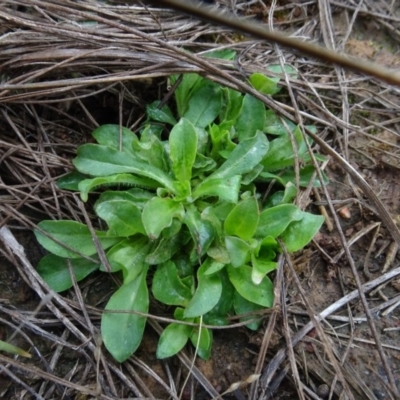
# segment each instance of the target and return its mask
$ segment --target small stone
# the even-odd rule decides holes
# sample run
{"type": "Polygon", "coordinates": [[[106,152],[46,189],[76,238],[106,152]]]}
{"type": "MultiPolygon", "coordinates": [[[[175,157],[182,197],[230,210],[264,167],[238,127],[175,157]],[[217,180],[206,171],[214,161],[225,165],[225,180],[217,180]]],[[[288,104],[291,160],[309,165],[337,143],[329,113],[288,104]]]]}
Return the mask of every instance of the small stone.
{"type": "Polygon", "coordinates": [[[329,386],[325,384],[321,384],[318,388],[317,390],[317,394],[319,397],[324,398],[328,397],[330,391],[329,386]]]}

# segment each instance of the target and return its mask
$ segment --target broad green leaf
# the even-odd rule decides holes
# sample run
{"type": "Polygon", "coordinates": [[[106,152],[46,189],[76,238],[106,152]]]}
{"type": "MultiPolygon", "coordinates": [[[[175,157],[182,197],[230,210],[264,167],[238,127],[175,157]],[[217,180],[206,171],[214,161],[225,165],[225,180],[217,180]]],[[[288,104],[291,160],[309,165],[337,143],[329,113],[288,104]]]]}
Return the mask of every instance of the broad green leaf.
{"type": "Polygon", "coordinates": [[[285,66],[284,64],[284,70],[283,70],[281,65],[279,64],[271,64],[266,67],[266,69],[276,74],[280,74],[284,75],[284,73],[288,74],[291,77],[295,79],[297,79],[298,75],[298,73],[296,69],[290,65],[286,64],[285,66]]]}
{"type": "Polygon", "coordinates": [[[235,289],[230,281],[226,270],[222,270],[220,274],[222,285],[222,291],[221,296],[217,304],[211,311],[204,315],[203,322],[208,324],[227,325],[230,323],[226,318],[232,310],[234,297],[235,289]]]}
{"type": "Polygon", "coordinates": [[[78,186],[78,189],[81,193],[81,198],[85,203],[88,199],[88,194],[100,186],[122,185],[125,186],[136,186],[145,187],[151,189],[155,189],[159,187],[159,183],[151,179],[145,177],[135,176],[131,174],[116,174],[103,177],[99,177],[88,179],[81,180],[78,186]]]}
{"type": "Polygon", "coordinates": [[[61,189],[78,191],[79,189],[78,184],[83,180],[87,178],[87,175],[81,173],[77,171],[73,171],[63,176],[57,180],[57,187],[61,189]]]}
{"type": "Polygon", "coordinates": [[[211,262],[209,268],[206,270],[205,275],[211,275],[216,273],[220,271],[224,268],[226,264],[224,263],[218,262],[214,260],[214,261],[211,262]]]}
{"type": "Polygon", "coordinates": [[[228,202],[222,201],[215,205],[210,207],[213,214],[222,221],[224,221],[235,206],[236,205],[228,202]]]}
{"type": "Polygon", "coordinates": [[[213,50],[204,54],[202,54],[203,57],[220,59],[229,60],[234,60],[237,52],[231,49],[223,49],[221,50],[213,50]]]}
{"type": "Polygon", "coordinates": [[[242,185],[248,185],[250,184],[257,179],[257,178],[262,172],[264,168],[260,163],[259,165],[255,166],[253,170],[248,173],[244,176],[243,177],[242,181],[242,185]]]}
{"type": "Polygon", "coordinates": [[[97,215],[107,222],[110,232],[114,235],[126,237],[139,233],[146,234],[142,221],[142,215],[140,210],[135,203],[132,196],[127,192],[116,192],[110,191],[102,194],[94,206],[97,215]]]}
{"type": "Polygon", "coordinates": [[[196,158],[198,140],[197,133],[193,125],[186,119],[182,118],[179,123],[175,125],[171,131],[169,139],[170,157],[172,161],[172,169],[177,180],[181,182],[190,181],[192,176],[192,168],[196,158]]]}
{"type": "Polygon", "coordinates": [[[197,91],[189,100],[187,111],[185,112],[184,117],[194,125],[200,127],[205,128],[215,120],[219,113],[222,105],[222,96],[220,87],[213,84],[206,84],[197,91]]]}
{"type": "Polygon", "coordinates": [[[61,292],[71,288],[73,284],[68,264],[69,262],[76,281],[80,281],[94,271],[99,269],[100,265],[100,262],[95,262],[82,258],[66,259],[53,254],[48,254],[41,259],[36,270],[40,275],[50,287],[50,288],[56,292],[61,292]]]}
{"type": "MultiPolygon", "coordinates": [[[[147,265],[146,258],[151,248],[151,245],[146,237],[140,236],[136,236],[125,240],[112,247],[107,253],[107,258],[112,268],[112,272],[123,270],[124,284],[128,283],[139,275],[147,265]]],[[[104,267],[102,267],[103,271],[104,267]]]]}
{"type": "Polygon", "coordinates": [[[160,103],[161,102],[157,100],[146,107],[146,110],[148,117],[154,121],[171,124],[171,125],[175,125],[177,122],[173,116],[172,112],[168,106],[169,105],[164,105],[160,110],[158,107],[160,103]]]}
{"type": "Polygon", "coordinates": [[[210,221],[203,219],[200,214],[195,207],[188,207],[183,221],[189,229],[192,239],[195,245],[196,253],[198,258],[202,257],[206,252],[214,239],[215,235],[215,231],[210,221]]]}
{"type": "Polygon", "coordinates": [[[192,197],[194,200],[200,197],[209,197],[218,196],[222,200],[232,203],[237,203],[240,189],[241,179],[241,175],[235,175],[228,178],[219,178],[206,180],[200,183],[194,190],[192,194],[192,197]]]}
{"type": "MultiPolygon", "coordinates": [[[[243,297],[237,292],[235,290],[234,296],[234,300],[233,304],[234,304],[235,313],[239,316],[245,314],[256,312],[261,310],[265,307],[254,303],[247,300],[243,297]]],[[[258,329],[263,319],[252,316],[240,317],[240,321],[243,322],[250,321],[246,325],[246,327],[254,331],[258,329]]]]}
{"type": "Polygon", "coordinates": [[[255,257],[253,253],[252,258],[252,273],[251,278],[253,283],[257,285],[259,285],[267,274],[271,272],[277,268],[277,263],[274,261],[263,260],[263,259],[256,257],[255,257]]]}
{"type": "Polygon", "coordinates": [[[249,78],[250,82],[255,89],[261,93],[272,96],[280,91],[280,89],[277,85],[280,79],[274,77],[270,78],[260,73],[253,73],[249,78]]]}
{"type": "Polygon", "coordinates": [[[220,168],[208,177],[205,181],[213,179],[230,178],[236,175],[241,175],[249,172],[257,165],[258,165],[268,152],[269,143],[265,135],[261,132],[257,132],[255,136],[240,142],[230,154],[227,160],[222,164],[220,168]]]}
{"type": "Polygon", "coordinates": [[[132,196],[132,200],[141,210],[147,202],[154,197],[154,191],[153,193],[147,190],[142,189],[138,188],[133,188],[125,191],[128,193],[132,196]]]}
{"type": "Polygon", "coordinates": [[[315,235],[318,232],[325,220],[323,216],[314,215],[307,212],[302,212],[303,216],[301,220],[290,223],[287,229],[282,233],[281,238],[285,244],[288,251],[293,252],[297,251],[301,249],[308,244],[315,235]]]}
{"type": "MultiPolygon", "coordinates": [[[[277,170],[281,170],[287,167],[293,166],[295,161],[295,154],[290,136],[287,134],[271,141],[268,153],[261,162],[264,167],[264,171],[270,172],[277,170]]],[[[296,128],[293,134],[295,140],[297,144],[297,154],[302,161],[305,156],[309,157],[307,150],[307,148],[300,130],[296,128]]]]}
{"type": "MultiPolygon", "coordinates": [[[[60,221],[46,220],[39,223],[38,227],[45,232],[54,237],[55,241],[38,230],[35,230],[35,235],[39,243],[47,250],[52,253],[61,257],[72,258],[81,258],[81,254],[85,256],[91,256],[97,253],[93,238],[88,227],[86,225],[73,221],[60,221]],[[68,249],[62,245],[68,246],[68,249]]],[[[94,231],[103,249],[107,249],[122,239],[120,237],[109,235],[105,232],[99,231],[94,231]]]]}
{"type": "Polygon", "coordinates": [[[92,132],[92,135],[100,145],[110,147],[116,150],[132,153],[132,143],[138,140],[137,136],[133,132],[126,128],[111,124],[107,124],[99,127],[92,132]]]}
{"type": "Polygon", "coordinates": [[[250,252],[251,248],[248,243],[241,239],[237,237],[233,236],[226,236],[225,239],[225,244],[231,263],[235,267],[239,267],[247,263],[250,259],[250,252]]]}
{"type": "Polygon", "coordinates": [[[239,115],[235,125],[239,140],[241,143],[244,140],[254,137],[258,131],[263,132],[265,125],[265,107],[263,103],[259,100],[248,94],[247,93],[244,97],[240,115],[239,115]]]}
{"type": "Polygon", "coordinates": [[[233,209],[227,217],[224,224],[224,228],[226,233],[231,236],[236,236],[244,240],[248,240],[253,237],[258,225],[259,219],[259,213],[257,200],[253,196],[238,203],[233,209]]]}
{"type": "Polygon", "coordinates": [[[223,121],[236,121],[236,120],[240,114],[242,107],[243,100],[244,96],[239,92],[235,90],[228,88],[222,88],[222,93],[225,101],[220,113],[220,120],[223,121]]]}
{"type": "Polygon", "coordinates": [[[217,163],[210,157],[205,156],[201,154],[197,153],[196,156],[195,163],[194,161],[193,167],[192,176],[195,177],[208,172],[212,171],[217,168],[217,163]]]}
{"type": "Polygon", "coordinates": [[[148,254],[146,261],[151,265],[155,265],[160,264],[167,261],[171,259],[174,254],[182,247],[183,241],[182,235],[176,234],[170,237],[162,237],[158,242],[157,246],[152,253],[148,254]]]}
{"type": "Polygon", "coordinates": [[[204,361],[210,358],[213,339],[212,332],[209,328],[201,327],[199,328],[195,328],[192,332],[190,339],[193,345],[197,349],[197,353],[204,361]],[[199,334],[200,331],[200,336],[199,334]]]}
{"type": "Polygon", "coordinates": [[[148,313],[149,301],[146,279],[147,267],[137,277],[128,283],[121,286],[112,296],[108,302],[101,320],[101,328],[102,338],[106,348],[118,362],[123,362],[131,356],[139,346],[141,342],[147,318],[134,312],[148,313]]]}
{"type": "Polygon", "coordinates": [[[265,132],[274,135],[278,135],[280,136],[288,134],[288,128],[291,133],[295,130],[296,126],[293,122],[285,118],[278,116],[275,112],[271,110],[266,110],[266,125],[265,132]],[[282,120],[285,122],[283,124],[282,120]]]}
{"type": "Polygon", "coordinates": [[[250,302],[266,307],[272,307],[274,295],[273,294],[273,284],[267,276],[257,285],[253,283],[251,278],[252,272],[252,268],[246,265],[236,268],[228,264],[227,269],[230,280],[239,294],[250,302]]]}
{"type": "Polygon", "coordinates": [[[203,315],[211,310],[219,301],[222,291],[222,284],[220,274],[208,275],[205,274],[211,261],[210,259],[207,259],[200,267],[197,272],[197,277],[198,285],[195,293],[186,308],[184,314],[185,318],[198,317],[203,315]]]}
{"type": "MultiPolygon", "coordinates": [[[[184,74],[181,82],[177,88],[175,92],[175,98],[179,117],[183,117],[187,109],[189,100],[192,94],[196,92],[205,82],[205,79],[199,75],[195,73],[191,73],[187,74],[184,74]]],[[[178,78],[178,75],[173,75],[170,79],[172,84],[174,84],[178,78]]]]}
{"type": "Polygon", "coordinates": [[[4,351],[9,353],[22,356],[27,358],[31,358],[31,354],[23,350],[22,349],[4,341],[0,340],[0,351],[4,351]]]}
{"type": "Polygon", "coordinates": [[[293,182],[288,182],[285,186],[284,194],[281,200],[281,203],[284,204],[288,204],[292,202],[295,198],[297,194],[297,189],[293,182]]]}
{"type": "Polygon", "coordinates": [[[163,143],[153,131],[154,130],[152,126],[148,125],[141,132],[140,141],[133,142],[133,151],[136,157],[145,163],[150,165],[164,172],[169,173],[169,163],[168,156],[163,143]]]}
{"type": "Polygon", "coordinates": [[[157,300],[167,305],[186,306],[192,297],[192,293],[189,287],[186,286],[178,275],[178,271],[176,265],[172,261],[168,261],[165,263],[159,264],[153,278],[152,285],[152,293],[157,300]]]}
{"type": "Polygon", "coordinates": [[[157,239],[161,233],[163,229],[168,227],[171,225],[173,218],[183,219],[184,215],[184,210],[183,205],[169,198],[154,197],[143,207],[142,218],[143,224],[147,234],[151,240],[157,239]]]}
{"type": "Polygon", "coordinates": [[[210,257],[218,263],[227,264],[231,263],[231,259],[230,258],[227,250],[226,247],[222,246],[223,245],[219,245],[217,246],[213,246],[208,249],[207,254],[210,257]]]}
{"type": "Polygon", "coordinates": [[[278,191],[276,192],[272,195],[268,197],[266,202],[265,205],[265,209],[274,207],[278,205],[285,204],[291,204],[295,198],[297,194],[297,189],[293,182],[288,182],[285,186],[285,190],[283,191],[278,191]]]}
{"type": "Polygon", "coordinates": [[[86,144],[79,147],[77,152],[77,156],[72,162],[80,172],[95,176],[112,175],[122,173],[131,173],[152,179],[158,182],[173,193],[174,187],[172,179],[161,170],[153,166],[137,160],[133,156],[126,152],[121,152],[109,147],[91,144],[86,144]]]}
{"type": "Polygon", "coordinates": [[[162,359],[173,356],[179,352],[186,344],[193,331],[193,327],[186,325],[178,323],[171,323],[165,328],[160,337],[157,348],[156,354],[158,359],[162,359]]]}
{"type": "Polygon", "coordinates": [[[304,215],[302,211],[296,206],[292,204],[282,204],[265,210],[261,212],[259,221],[255,236],[263,238],[267,236],[271,236],[275,238],[282,234],[291,222],[298,221],[302,219],[304,215]]]}
{"type": "MultiPolygon", "coordinates": [[[[300,169],[299,174],[299,183],[300,187],[307,187],[312,179],[314,178],[313,183],[313,187],[321,187],[321,183],[319,179],[316,175],[316,169],[312,164],[300,169]]],[[[268,180],[276,179],[278,181],[283,185],[287,185],[289,182],[294,183],[296,180],[295,173],[293,168],[289,168],[280,173],[276,175],[265,172],[261,173],[260,177],[264,178],[268,178],[268,180]]],[[[325,186],[328,182],[328,179],[322,170],[321,172],[325,186]]]]}

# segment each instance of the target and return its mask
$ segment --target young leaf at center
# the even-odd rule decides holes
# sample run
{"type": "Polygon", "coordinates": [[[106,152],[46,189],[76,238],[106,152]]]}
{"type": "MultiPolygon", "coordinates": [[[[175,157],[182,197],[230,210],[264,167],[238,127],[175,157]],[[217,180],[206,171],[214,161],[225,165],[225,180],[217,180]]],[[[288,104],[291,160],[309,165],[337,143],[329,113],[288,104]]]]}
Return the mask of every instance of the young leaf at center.
{"type": "Polygon", "coordinates": [[[183,118],[175,125],[170,134],[169,143],[170,151],[170,155],[172,162],[172,169],[177,180],[181,182],[190,181],[192,174],[192,169],[196,156],[198,139],[196,129],[187,119],[183,118]]]}

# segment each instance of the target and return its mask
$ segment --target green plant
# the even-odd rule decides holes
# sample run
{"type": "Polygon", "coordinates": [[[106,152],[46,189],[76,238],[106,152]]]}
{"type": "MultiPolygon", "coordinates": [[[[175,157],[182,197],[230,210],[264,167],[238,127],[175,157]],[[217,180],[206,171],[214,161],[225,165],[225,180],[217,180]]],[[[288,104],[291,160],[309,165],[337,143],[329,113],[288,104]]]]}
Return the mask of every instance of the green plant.
{"type": "MultiPolygon", "coordinates": [[[[90,193],[104,186],[115,186],[115,190],[102,191],[94,205],[94,211],[107,225],[108,230],[95,230],[97,241],[105,252],[108,266],[101,263],[90,229],[86,225],[73,221],[41,221],[35,233],[38,240],[50,253],[41,260],[37,270],[55,291],[64,291],[72,286],[70,269],[78,282],[95,270],[121,272],[123,283],[110,298],[101,322],[103,343],[116,360],[123,362],[135,351],[141,342],[149,306],[148,285],[155,299],[166,305],[175,307],[174,317],[177,321],[167,326],[160,337],[157,353],[158,358],[170,357],[180,351],[189,340],[196,346],[200,357],[209,358],[212,344],[212,331],[202,325],[227,325],[229,315],[249,313],[273,305],[273,284],[267,275],[277,267],[276,258],[281,249],[276,239],[280,237],[289,251],[297,251],[306,245],[320,228],[324,218],[299,210],[292,202],[296,194],[293,165],[295,157],[287,126],[297,144],[297,153],[301,161],[300,184],[307,184],[314,171],[300,130],[289,121],[283,122],[255,98],[221,86],[192,73],[184,76],[175,94],[178,121],[168,106],[159,107],[159,101],[147,106],[148,119],[142,127],[139,137],[127,129],[107,124],[95,130],[92,134],[98,144],[81,145],[73,162],[77,171],[59,180],[60,188],[78,190],[84,202],[90,193]],[[263,202],[258,184],[275,179],[283,185],[283,190],[277,191],[263,202]]],[[[278,91],[277,81],[255,73],[249,80],[262,93],[273,94],[278,91]]],[[[242,317],[250,329],[257,329],[261,321],[242,317]]]]}

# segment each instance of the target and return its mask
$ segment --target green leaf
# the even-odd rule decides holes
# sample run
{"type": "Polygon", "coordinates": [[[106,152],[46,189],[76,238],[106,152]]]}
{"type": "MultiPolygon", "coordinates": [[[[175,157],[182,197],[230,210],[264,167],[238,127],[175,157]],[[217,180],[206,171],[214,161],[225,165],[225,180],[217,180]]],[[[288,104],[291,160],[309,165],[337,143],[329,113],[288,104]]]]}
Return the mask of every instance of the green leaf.
{"type": "Polygon", "coordinates": [[[192,330],[192,335],[191,333],[190,339],[193,345],[193,346],[197,348],[197,354],[204,360],[208,360],[211,355],[211,351],[213,340],[212,332],[209,328],[201,327],[200,329],[196,328],[197,329],[192,330]],[[199,336],[199,331],[200,333],[200,339],[199,336]]]}
{"type": "Polygon", "coordinates": [[[175,125],[171,131],[169,139],[170,155],[172,162],[172,169],[177,180],[181,182],[190,181],[192,176],[192,168],[196,158],[198,140],[197,133],[193,125],[186,119],[182,118],[179,123],[175,125]]]}
{"type": "Polygon", "coordinates": [[[286,229],[290,223],[294,221],[298,221],[302,219],[304,215],[302,211],[296,206],[292,204],[282,204],[265,210],[261,212],[259,221],[255,236],[263,238],[267,236],[271,236],[275,238],[282,234],[286,229]]]}
{"type": "Polygon", "coordinates": [[[280,91],[280,89],[277,85],[280,79],[278,78],[270,78],[260,73],[253,73],[249,78],[250,82],[255,89],[261,93],[272,96],[280,91]]]}
{"type": "Polygon", "coordinates": [[[257,200],[253,196],[238,203],[229,214],[226,219],[224,224],[224,228],[226,233],[231,236],[236,236],[244,240],[248,240],[253,237],[258,225],[259,219],[259,213],[257,200]]]}
{"type": "Polygon", "coordinates": [[[97,202],[95,203],[94,208],[98,216],[107,222],[111,234],[124,237],[130,236],[139,233],[146,234],[142,221],[142,215],[133,198],[134,197],[127,192],[114,192],[110,191],[102,194],[97,202]]]}
{"type": "Polygon", "coordinates": [[[285,186],[285,190],[283,191],[278,191],[276,192],[272,195],[268,197],[266,203],[265,202],[266,209],[274,207],[278,205],[285,204],[291,204],[295,198],[297,194],[297,189],[293,183],[292,182],[288,182],[285,186]]]}
{"type": "MultiPolygon", "coordinates": [[[[317,187],[317,188],[322,186],[319,178],[315,175],[316,171],[315,167],[311,164],[300,169],[299,174],[299,185],[302,187],[307,187],[309,184],[312,178],[314,178],[313,187],[317,187]]],[[[288,182],[294,183],[296,180],[295,173],[293,168],[290,168],[277,175],[273,175],[273,179],[277,180],[283,185],[290,183],[288,182]]],[[[328,179],[322,170],[321,172],[322,176],[323,176],[323,180],[325,185],[328,183],[328,179]]],[[[268,173],[261,173],[261,178],[265,174],[266,177],[268,173]]]]}
{"type": "Polygon", "coordinates": [[[192,194],[192,197],[194,200],[200,197],[209,197],[218,196],[220,200],[223,200],[232,203],[237,203],[240,189],[241,179],[241,175],[235,175],[228,178],[222,178],[212,179],[206,180],[200,183],[194,190],[192,194]]]}
{"type": "Polygon", "coordinates": [[[208,177],[204,182],[213,179],[230,178],[236,175],[241,175],[249,172],[257,165],[258,165],[268,152],[269,143],[265,135],[258,131],[255,136],[240,142],[230,154],[227,160],[222,164],[220,168],[208,177]]]}
{"type": "MultiPolygon", "coordinates": [[[[268,152],[262,161],[262,165],[264,166],[264,171],[270,172],[271,171],[280,170],[294,165],[295,159],[295,154],[293,148],[292,142],[290,136],[287,134],[271,141],[270,147],[268,152]]],[[[298,147],[297,151],[300,161],[307,153],[307,148],[300,130],[296,129],[293,133],[293,135],[298,147]]]]}
{"type": "Polygon", "coordinates": [[[103,177],[99,177],[88,179],[81,180],[78,186],[78,189],[81,193],[81,198],[85,203],[88,199],[88,194],[100,186],[120,185],[127,186],[136,186],[145,187],[151,189],[155,189],[159,187],[159,183],[151,179],[144,177],[138,177],[131,174],[116,174],[103,177]]]}
{"type": "Polygon", "coordinates": [[[222,291],[221,296],[217,304],[211,311],[204,315],[204,322],[208,324],[227,325],[229,322],[226,317],[232,311],[234,295],[236,291],[234,287],[230,281],[227,273],[225,268],[220,274],[222,285],[222,291]]]}
{"type": "Polygon", "coordinates": [[[228,253],[225,246],[219,245],[217,246],[213,246],[208,249],[207,254],[210,257],[218,263],[227,264],[231,263],[231,261],[228,253]]]}
{"type": "Polygon", "coordinates": [[[273,284],[267,276],[257,285],[253,283],[251,278],[252,272],[252,268],[246,265],[236,268],[228,264],[227,269],[230,280],[239,294],[250,302],[266,307],[272,307],[273,303],[273,284]]]}
{"type": "Polygon", "coordinates": [[[214,84],[207,83],[202,87],[190,98],[187,110],[184,115],[185,118],[190,121],[193,125],[204,128],[211,124],[219,114],[222,104],[221,88],[214,84]]]}
{"type": "Polygon", "coordinates": [[[87,175],[81,173],[77,171],[73,171],[73,172],[67,174],[63,176],[57,180],[57,187],[61,189],[78,191],[79,189],[78,184],[83,180],[87,178],[87,175]]]}
{"type": "Polygon", "coordinates": [[[160,110],[158,107],[161,101],[157,100],[146,107],[146,110],[148,117],[154,121],[171,124],[171,125],[175,125],[177,122],[173,116],[172,112],[168,106],[169,105],[164,105],[160,110]]]}
{"type": "Polygon", "coordinates": [[[252,273],[251,278],[253,283],[257,285],[259,285],[267,274],[270,272],[274,271],[277,267],[277,263],[275,261],[265,260],[261,259],[263,258],[256,257],[253,253],[252,258],[252,273]]]}
{"type": "Polygon", "coordinates": [[[265,125],[265,107],[263,103],[259,100],[248,94],[247,93],[244,97],[241,111],[235,125],[238,135],[240,143],[241,142],[246,139],[252,138],[259,131],[263,132],[265,125]]]}
{"type": "Polygon", "coordinates": [[[235,90],[228,88],[222,88],[223,98],[224,96],[225,101],[220,113],[220,120],[223,121],[236,121],[236,120],[240,114],[242,107],[243,100],[244,96],[239,92],[235,90]]]}
{"type": "Polygon", "coordinates": [[[184,210],[183,205],[169,198],[153,197],[145,206],[142,213],[142,221],[147,234],[151,240],[157,239],[161,233],[163,229],[169,227],[172,223],[173,218],[183,219],[184,215],[184,210]]]}
{"type": "MultiPolygon", "coordinates": [[[[53,237],[57,242],[39,231],[35,229],[35,235],[39,243],[47,250],[52,253],[61,257],[72,258],[81,258],[81,254],[87,256],[91,256],[97,253],[90,230],[86,225],[73,221],[60,221],[46,220],[38,224],[39,228],[53,237]],[[70,248],[68,249],[61,244],[64,244],[70,248]]],[[[120,237],[108,235],[107,233],[100,231],[94,231],[103,249],[107,249],[122,239],[120,237]]]]}
{"type": "MultiPolygon", "coordinates": [[[[151,248],[151,244],[146,237],[140,236],[136,236],[125,240],[112,247],[107,253],[107,258],[112,268],[112,272],[115,272],[119,270],[123,270],[124,284],[128,283],[141,273],[145,267],[146,263],[146,258],[151,248]]],[[[101,269],[106,270],[103,266],[101,269]]]]}
{"type": "Polygon", "coordinates": [[[202,55],[203,57],[220,59],[229,60],[234,60],[236,55],[236,51],[229,49],[223,49],[219,50],[213,50],[202,55]]]}
{"type": "Polygon", "coordinates": [[[158,359],[162,359],[173,356],[179,352],[186,344],[193,330],[192,326],[185,325],[178,323],[170,323],[164,330],[161,335],[158,343],[157,350],[156,354],[158,359]]]}
{"type": "Polygon", "coordinates": [[[172,261],[168,261],[158,265],[152,283],[152,293],[157,300],[167,305],[186,306],[192,297],[192,293],[189,287],[186,286],[178,275],[178,271],[176,265],[172,261]]]}
{"type": "MultiPolygon", "coordinates": [[[[178,114],[181,117],[183,117],[187,109],[189,100],[193,93],[195,93],[204,83],[206,80],[199,75],[195,73],[184,74],[181,82],[175,92],[175,98],[177,106],[178,114]]],[[[172,83],[173,85],[178,78],[178,75],[174,75],[170,78],[172,83]]]]}
{"type": "Polygon", "coordinates": [[[195,293],[186,308],[184,314],[185,318],[198,317],[203,315],[211,310],[219,301],[222,291],[222,285],[220,276],[218,274],[210,275],[205,274],[210,265],[211,260],[207,258],[205,262],[200,267],[197,272],[198,285],[195,293]]]}
{"type": "Polygon", "coordinates": [[[101,328],[102,338],[106,348],[118,362],[122,362],[129,358],[135,351],[141,342],[147,318],[134,312],[148,313],[149,300],[146,280],[147,266],[138,276],[127,284],[123,284],[113,295],[108,302],[101,320],[101,328]],[[112,311],[127,311],[113,313],[112,311]]]}
{"type": "Polygon", "coordinates": [[[224,263],[218,262],[214,260],[212,261],[211,262],[209,268],[206,270],[205,275],[209,275],[214,274],[220,271],[225,267],[226,263],[224,263]]]}
{"type": "Polygon", "coordinates": [[[4,351],[9,353],[22,356],[27,358],[31,358],[31,354],[30,354],[22,349],[4,341],[0,340],[0,351],[4,351]]]}
{"type": "Polygon", "coordinates": [[[189,207],[186,213],[183,221],[189,229],[192,238],[195,245],[196,252],[198,257],[202,257],[206,252],[214,239],[215,235],[215,231],[211,223],[207,220],[202,218],[200,214],[195,207],[189,207]]]}
{"type": "Polygon", "coordinates": [[[93,262],[84,258],[66,259],[53,254],[48,254],[41,259],[36,270],[39,274],[51,288],[56,292],[62,292],[72,287],[73,285],[69,268],[68,263],[69,262],[76,280],[77,282],[82,280],[91,273],[100,268],[100,262],[93,262]]]}
{"type": "Polygon", "coordinates": [[[176,234],[170,237],[162,237],[158,242],[156,249],[151,253],[147,255],[146,261],[151,265],[155,265],[160,264],[167,261],[171,259],[174,254],[180,249],[182,248],[183,240],[182,235],[176,234]]]}
{"type": "Polygon", "coordinates": [[[128,153],[119,151],[109,147],[91,144],[86,144],[79,147],[77,152],[77,156],[72,162],[80,172],[95,176],[110,175],[124,173],[131,173],[152,179],[158,182],[173,193],[174,187],[172,179],[161,170],[153,166],[138,160],[128,153]]]}
{"type": "Polygon", "coordinates": [[[226,236],[225,239],[225,244],[231,263],[235,267],[239,267],[247,263],[250,259],[250,252],[251,248],[248,243],[241,239],[237,237],[233,236],[226,236]]]}
{"type": "Polygon", "coordinates": [[[147,125],[141,132],[140,141],[133,142],[133,151],[136,157],[145,163],[150,165],[164,172],[169,173],[169,163],[168,156],[163,143],[159,138],[156,133],[152,132],[156,129],[151,125],[147,125]]]}
{"type": "Polygon", "coordinates": [[[289,252],[294,252],[299,250],[306,246],[320,229],[325,220],[323,216],[319,216],[311,214],[307,212],[302,212],[303,216],[301,220],[290,223],[287,229],[282,233],[281,238],[285,244],[289,252]]]}
{"type": "Polygon", "coordinates": [[[291,77],[295,79],[297,79],[298,75],[298,73],[296,69],[290,65],[286,64],[285,66],[284,64],[284,70],[283,70],[281,65],[279,64],[271,64],[267,66],[266,69],[276,74],[281,74],[283,77],[285,72],[287,74],[291,77]]]}
{"type": "MultiPolygon", "coordinates": [[[[263,309],[264,307],[249,301],[242,297],[239,293],[235,291],[234,296],[234,300],[233,304],[234,304],[235,313],[239,316],[245,314],[252,313],[263,309]]],[[[246,324],[246,327],[254,331],[256,331],[260,326],[262,319],[260,318],[255,318],[255,316],[248,316],[240,318],[240,322],[252,321],[246,324]]]]}
{"type": "Polygon", "coordinates": [[[137,136],[133,132],[126,128],[111,124],[107,124],[99,127],[92,132],[92,136],[96,139],[99,144],[109,147],[116,150],[132,153],[132,143],[138,140],[137,136]]]}
{"type": "Polygon", "coordinates": [[[271,110],[266,110],[266,125],[265,132],[269,134],[282,136],[288,134],[288,128],[291,133],[295,130],[296,126],[293,122],[286,118],[278,116],[275,112],[271,110]],[[282,122],[284,120],[285,124],[282,122]]]}

